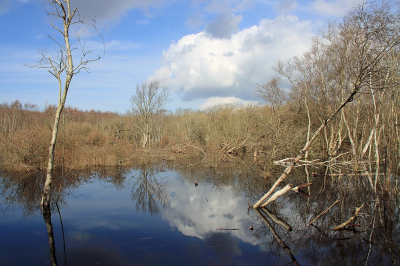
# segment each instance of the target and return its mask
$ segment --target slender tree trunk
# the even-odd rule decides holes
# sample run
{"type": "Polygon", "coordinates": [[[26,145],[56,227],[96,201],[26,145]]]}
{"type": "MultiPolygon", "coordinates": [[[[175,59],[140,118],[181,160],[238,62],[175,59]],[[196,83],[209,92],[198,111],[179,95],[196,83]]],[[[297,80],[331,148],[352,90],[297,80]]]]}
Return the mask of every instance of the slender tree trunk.
{"type": "Polygon", "coordinates": [[[52,135],[49,147],[49,155],[47,169],[46,178],[44,186],[44,190],[43,192],[41,205],[44,206],[49,206],[50,202],[50,196],[51,186],[53,178],[54,160],[55,147],[58,131],[60,119],[60,115],[62,111],[63,107],[59,105],[57,109],[52,131],[52,135]]]}
{"type": "Polygon", "coordinates": [[[50,206],[50,197],[51,185],[53,180],[54,158],[54,154],[58,131],[61,113],[64,107],[69,87],[74,74],[74,69],[72,55],[69,38],[69,29],[71,21],[77,9],[74,10],[72,14],[71,13],[70,4],[69,0],[66,1],[67,7],[66,11],[64,7],[58,0],[54,0],[62,9],[64,13],[63,20],[63,34],[65,45],[67,64],[64,68],[58,69],[53,64],[53,62],[50,58],[49,61],[54,72],[50,72],[57,78],[59,85],[59,99],[52,130],[52,135],[49,147],[49,154],[46,178],[41,204],[43,206],[50,206]],[[64,71],[64,69],[66,70],[66,74],[64,86],[62,86],[61,75],[64,71]]]}

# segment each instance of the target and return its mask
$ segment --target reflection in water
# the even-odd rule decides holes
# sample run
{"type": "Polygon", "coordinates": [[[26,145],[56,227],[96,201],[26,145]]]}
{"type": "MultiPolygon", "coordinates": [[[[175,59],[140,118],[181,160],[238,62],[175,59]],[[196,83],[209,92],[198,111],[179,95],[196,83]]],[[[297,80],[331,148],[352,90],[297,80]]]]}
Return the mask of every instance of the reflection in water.
{"type": "Polygon", "coordinates": [[[235,228],[240,229],[224,233],[234,236],[244,242],[253,243],[253,239],[247,230],[252,223],[251,217],[247,216],[247,200],[243,197],[232,197],[235,192],[234,186],[227,186],[215,188],[212,183],[202,182],[201,186],[195,187],[191,181],[183,182],[179,179],[171,179],[168,184],[173,195],[168,206],[162,210],[162,217],[166,220],[172,228],[177,228],[183,235],[195,237],[205,240],[212,233],[216,233],[218,228],[235,228]]]}
{"type": "Polygon", "coordinates": [[[276,216],[270,213],[264,208],[258,208],[260,209],[255,209],[255,210],[260,217],[265,223],[268,227],[279,244],[281,246],[291,259],[293,264],[295,265],[299,265],[297,261],[293,255],[290,249],[286,244],[280,237],[273,227],[266,218],[266,214],[272,218],[273,217],[275,217],[276,219],[273,221],[281,221],[280,224],[282,225],[286,225],[284,226],[287,230],[287,226],[291,228],[290,226],[285,223],[282,223],[283,221],[277,218],[276,218],[276,216]],[[264,214],[262,213],[265,212],[264,214]]]}
{"type": "Polygon", "coordinates": [[[53,266],[57,266],[56,251],[55,244],[54,240],[53,227],[51,219],[51,212],[50,205],[46,205],[42,207],[43,218],[47,229],[47,233],[50,250],[50,259],[51,263],[53,266]]]}
{"type": "Polygon", "coordinates": [[[158,166],[142,165],[134,169],[114,168],[78,173],[65,173],[63,178],[55,181],[53,195],[59,195],[59,201],[63,209],[63,217],[51,216],[50,209],[39,209],[42,177],[33,176],[9,175],[1,177],[0,264],[35,265],[43,265],[43,261],[56,265],[58,256],[60,264],[64,245],[67,256],[67,265],[127,265],[137,264],[158,265],[176,264],[212,265],[261,265],[265,264],[334,265],[400,265],[400,226],[399,193],[395,184],[381,187],[380,191],[375,192],[366,180],[356,175],[308,175],[297,169],[287,182],[295,184],[313,183],[308,189],[309,195],[290,191],[269,204],[267,209],[254,210],[246,208],[264,194],[271,184],[271,180],[260,178],[257,171],[249,165],[231,165],[224,163],[217,167],[204,169],[198,166],[182,166],[168,171],[158,166]],[[28,262],[14,250],[30,250],[28,262]],[[219,228],[234,228],[239,230],[216,230],[219,228]],[[65,227],[65,244],[62,236],[65,227]],[[25,240],[13,242],[13,239],[25,240]],[[356,213],[359,206],[364,206],[356,213]]]}
{"type": "Polygon", "coordinates": [[[132,200],[136,202],[136,209],[145,212],[149,211],[152,215],[159,212],[159,204],[164,208],[168,202],[168,197],[166,193],[166,188],[165,184],[158,174],[157,169],[153,166],[142,165],[134,177],[134,182],[132,186],[132,194],[131,196],[132,200]]]}
{"type": "MultiPolygon", "coordinates": [[[[332,265],[338,264],[357,265],[400,265],[399,209],[397,203],[399,199],[398,191],[392,187],[383,188],[378,194],[369,184],[367,180],[363,179],[355,174],[335,176],[326,175],[322,176],[316,175],[312,181],[312,192],[309,198],[295,193],[286,195],[286,199],[280,199],[270,205],[275,214],[271,215],[266,209],[260,209],[261,212],[257,212],[262,221],[266,222],[266,217],[270,217],[282,230],[275,228],[275,233],[271,226],[267,225],[274,235],[277,245],[284,247],[283,243],[291,243],[291,253],[284,249],[291,259],[293,264],[310,265],[325,263],[332,265]],[[262,212],[265,218],[261,217],[262,212]],[[294,256],[297,262],[293,261],[294,256]]],[[[258,225],[258,231],[255,236],[261,238],[267,233],[262,231],[262,225],[258,225]]],[[[270,242],[271,246],[265,249],[273,250],[273,242],[270,242]]]]}

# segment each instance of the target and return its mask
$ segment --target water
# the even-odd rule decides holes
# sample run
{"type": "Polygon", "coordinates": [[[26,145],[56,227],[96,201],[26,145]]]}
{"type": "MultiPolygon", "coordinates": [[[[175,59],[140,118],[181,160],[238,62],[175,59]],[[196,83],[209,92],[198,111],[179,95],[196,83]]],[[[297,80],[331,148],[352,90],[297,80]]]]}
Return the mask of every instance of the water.
{"type": "MultiPolygon", "coordinates": [[[[52,220],[58,265],[64,265],[64,255],[68,265],[213,265],[231,264],[235,265],[250,264],[257,265],[262,264],[262,258],[256,258],[261,251],[253,242],[252,232],[248,229],[253,223],[247,212],[247,202],[242,193],[236,194],[230,186],[216,188],[213,184],[200,182],[197,187],[193,182],[184,179],[175,171],[158,172],[154,169],[131,170],[125,173],[123,183],[117,186],[111,180],[99,177],[96,173],[76,187],[67,189],[67,195],[63,199],[64,203],[59,207],[65,236],[65,254],[60,216],[56,207],[52,212],[52,220]],[[240,230],[216,230],[219,228],[240,230]]],[[[23,216],[24,210],[17,206],[12,206],[7,209],[2,203],[2,213],[0,217],[0,264],[5,265],[49,265],[49,242],[47,236],[45,223],[40,211],[28,216],[23,216]]]]}
{"type": "MultiPolygon", "coordinates": [[[[58,206],[54,205],[51,211],[51,221],[44,219],[38,204],[40,197],[42,179],[38,177],[3,177],[1,191],[0,240],[0,265],[51,265],[52,260],[59,265],[292,265],[393,265],[399,262],[399,217],[391,217],[399,214],[399,208],[388,203],[399,197],[392,194],[386,196],[387,205],[377,204],[374,198],[361,198],[346,187],[338,188],[339,181],[318,178],[306,193],[312,192],[310,197],[292,192],[280,198],[259,213],[248,207],[248,202],[254,203],[264,193],[269,183],[241,167],[222,171],[189,167],[169,168],[158,165],[126,169],[100,170],[87,173],[72,173],[53,185],[55,197],[60,190],[58,206]],[[332,228],[351,217],[354,207],[360,207],[360,202],[364,202],[363,216],[358,217],[343,230],[336,232],[332,228]],[[311,226],[307,223],[337,199],[342,200],[311,226]],[[46,227],[51,223],[54,235],[49,238],[46,227]],[[56,253],[52,254],[49,243],[54,240],[56,253]]],[[[294,177],[291,181],[299,182],[304,177],[294,177]]]]}

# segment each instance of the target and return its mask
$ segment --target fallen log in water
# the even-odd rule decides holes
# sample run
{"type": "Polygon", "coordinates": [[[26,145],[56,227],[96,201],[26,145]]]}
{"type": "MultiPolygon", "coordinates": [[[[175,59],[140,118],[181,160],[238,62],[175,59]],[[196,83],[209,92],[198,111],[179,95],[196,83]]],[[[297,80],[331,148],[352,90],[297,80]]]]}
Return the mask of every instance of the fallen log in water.
{"type": "MultiPolygon", "coordinates": [[[[285,194],[290,190],[293,190],[300,193],[304,193],[304,192],[298,190],[301,188],[307,187],[308,186],[312,184],[313,183],[306,183],[304,184],[303,184],[293,187],[295,185],[291,184],[288,184],[283,188],[274,193],[265,203],[260,206],[263,207],[264,207],[269,203],[275,200],[279,197],[285,194]]],[[[307,196],[309,195],[305,193],[306,194],[307,196]]]]}
{"type": "Polygon", "coordinates": [[[292,188],[291,190],[298,191],[300,189],[311,185],[313,183],[304,183],[306,184],[302,184],[292,188]]]}
{"type": "Polygon", "coordinates": [[[283,195],[293,188],[293,184],[287,184],[285,187],[280,190],[279,190],[272,195],[262,206],[263,207],[264,207],[269,203],[277,199],[278,197],[283,195]]]}
{"type": "Polygon", "coordinates": [[[337,231],[343,228],[355,219],[358,215],[359,211],[363,208],[364,204],[364,203],[358,208],[356,208],[356,209],[353,216],[345,222],[336,227],[331,230],[333,231],[337,231]]]}
{"type": "Polygon", "coordinates": [[[353,101],[353,98],[357,93],[360,87],[356,84],[352,92],[345,102],[333,113],[331,117],[325,119],[318,129],[314,133],[314,134],[306,143],[304,147],[287,167],[282,174],[276,181],[269,191],[256,203],[253,206],[253,208],[259,208],[262,203],[269,197],[280,183],[290,174],[293,169],[299,162],[303,156],[307,152],[311,145],[317,137],[321,132],[334,117],[345,107],[347,103],[353,101]]]}
{"type": "Polygon", "coordinates": [[[309,222],[309,226],[310,225],[316,221],[323,215],[329,211],[334,205],[340,201],[342,200],[340,199],[337,200],[331,205],[327,208],[321,213],[315,217],[312,221],[309,222]]]}
{"type": "MultiPolygon", "coordinates": [[[[281,160],[275,161],[274,161],[273,165],[280,165],[286,167],[287,167],[296,159],[294,158],[286,158],[281,160]]],[[[317,159],[312,161],[304,160],[299,160],[297,166],[311,165],[318,164],[325,164],[317,161],[320,161],[317,159]]]]}

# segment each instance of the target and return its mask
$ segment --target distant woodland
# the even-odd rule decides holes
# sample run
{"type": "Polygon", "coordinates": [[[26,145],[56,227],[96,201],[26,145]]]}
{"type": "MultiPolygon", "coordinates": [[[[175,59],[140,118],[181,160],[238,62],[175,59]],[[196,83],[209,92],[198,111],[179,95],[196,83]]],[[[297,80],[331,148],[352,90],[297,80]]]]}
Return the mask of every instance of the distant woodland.
{"type": "MultiPolygon", "coordinates": [[[[400,93],[399,88],[400,74],[400,17],[397,9],[386,2],[378,6],[374,4],[366,4],[349,13],[339,22],[332,22],[313,39],[308,51],[302,55],[285,61],[275,63],[276,76],[264,84],[255,85],[255,94],[265,101],[264,105],[239,107],[227,105],[216,106],[204,111],[180,110],[172,112],[157,107],[145,113],[133,102],[141,87],[146,93],[151,86],[138,86],[132,98],[132,109],[123,115],[110,112],[82,111],[72,107],[63,108],[55,155],[55,168],[79,169],[96,166],[128,165],[147,156],[195,158],[211,165],[222,161],[256,157],[262,168],[275,161],[295,156],[313,134],[336,110],[340,110],[323,130],[306,154],[305,160],[312,161],[362,164],[368,161],[371,168],[384,167],[390,171],[399,171],[400,147],[400,93]]],[[[23,170],[30,171],[43,170],[46,166],[54,116],[56,106],[50,105],[43,110],[30,103],[23,104],[18,101],[0,104],[0,167],[4,170],[23,170]]],[[[156,86],[155,95],[166,98],[165,92],[156,86]]]]}

